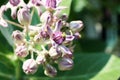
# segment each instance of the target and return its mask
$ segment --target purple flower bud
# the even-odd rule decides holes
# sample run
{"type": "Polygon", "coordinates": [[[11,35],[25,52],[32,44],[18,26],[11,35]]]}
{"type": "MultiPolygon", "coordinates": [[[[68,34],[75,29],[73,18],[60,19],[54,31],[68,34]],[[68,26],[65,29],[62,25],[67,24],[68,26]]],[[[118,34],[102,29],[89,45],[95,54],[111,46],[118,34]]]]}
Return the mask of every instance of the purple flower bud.
{"type": "Polygon", "coordinates": [[[56,4],[57,4],[56,0],[46,0],[46,2],[45,6],[48,8],[54,8],[52,9],[56,8],[56,4]]]}
{"type": "Polygon", "coordinates": [[[27,26],[30,24],[31,16],[31,15],[28,9],[24,8],[20,9],[19,8],[17,15],[18,20],[20,24],[27,26]]]}
{"type": "Polygon", "coordinates": [[[75,32],[78,31],[82,30],[83,26],[82,28],[83,24],[83,22],[81,21],[71,21],[70,24],[70,29],[75,32]]]}
{"type": "Polygon", "coordinates": [[[27,49],[25,45],[19,45],[21,46],[17,46],[17,48],[15,50],[15,54],[20,57],[26,57],[28,54],[27,49]]]}
{"type": "Polygon", "coordinates": [[[19,41],[22,42],[23,41],[23,37],[22,33],[18,30],[14,31],[13,30],[12,36],[15,41],[19,41]]]}
{"type": "Polygon", "coordinates": [[[54,59],[56,59],[60,57],[61,55],[61,54],[58,50],[58,48],[52,47],[51,47],[49,51],[50,58],[51,57],[54,59]]]}
{"type": "Polygon", "coordinates": [[[54,33],[53,33],[52,37],[55,42],[60,45],[61,44],[62,44],[65,39],[65,38],[62,34],[62,32],[56,32],[54,33]]]}
{"type": "Polygon", "coordinates": [[[56,68],[55,68],[49,64],[47,64],[45,68],[45,72],[44,70],[45,75],[50,76],[48,77],[52,77],[56,76],[57,72],[56,68]]]}
{"type": "Polygon", "coordinates": [[[44,55],[38,55],[36,59],[37,64],[43,64],[46,60],[44,55]]]}
{"type": "Polygon", "coordinates": [[[10,4],[14,6],[17,6],[20,2],[20,0],[9,0],[10,4]]]}
{"type": "Polygon", "coordinates": [[[70,58],[61,58],[63,59],[59,60],[58,65],[59,69],[64,71],[65,70],[71,70],[73,66],[73,60],[70,58]]]}
{"type": "Polygon", "coordinates": [[[38,66],[35,60],[33,59],[30,59],[26,60],[23,64],[22,68],[25,73],[28,74],[33,74],[37,71],[38,67],[38,66]]]}

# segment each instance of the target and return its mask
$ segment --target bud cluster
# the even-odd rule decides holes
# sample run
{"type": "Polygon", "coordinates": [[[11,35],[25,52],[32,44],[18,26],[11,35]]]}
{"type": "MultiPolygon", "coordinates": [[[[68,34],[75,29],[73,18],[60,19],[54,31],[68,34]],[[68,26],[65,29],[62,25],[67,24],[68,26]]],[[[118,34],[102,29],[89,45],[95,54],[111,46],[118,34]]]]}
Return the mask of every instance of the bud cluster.
{"type": "Polygon", "coordinates": [[[0,8],[0,25],[4,27],[8,27],[8,23],[10,23],[17,26],[22,28],[23,30],[21,31],[17,30],[13,31],[12,35],[15,45],[15,54],[20,58],[25,58],[25,60],[22,67],[24,72],[27,74],[34,74],[37,70],[39,65],[43,65],[44,69],[45,69],[44,72],[46,76],[52,77],[56,76],[57,72],[56,68],[51,64],[58,64],[58,68],[63,71],[72,69],[73,65],[73,51],[71,47],[72,47],[72,41],[81,37],[79,33],[83,27],[82,28],[83,25],[82,21],[71,21],[70,23],[66,22],[67,18],[67,16],[64,12],[62,15],[61,11],[66,8],[62,6],[63,7],[59,6],[59,5],[62,0],[30,0],[28,1],[30,2],[26,3],[22,0],[9,0],[9,1],[6,5],[2,5],[0,8]],[[4,18],[3,17],[4,13],[7,9],[11,9],[11,17],[18,20],[18,23],[12,23],[4,18]],[[35,10],[38,12],[38,16],[40,20],[40,22],[39,23],[35,25],[31,25],[33,14],[35,10]],[[31,57],[29,58],[26,56],[30,55],[31,57]],[[43,9],[44,7],[44,11],[43,9]],[[39,50],[38,48],[39,46],[39,50]]]}

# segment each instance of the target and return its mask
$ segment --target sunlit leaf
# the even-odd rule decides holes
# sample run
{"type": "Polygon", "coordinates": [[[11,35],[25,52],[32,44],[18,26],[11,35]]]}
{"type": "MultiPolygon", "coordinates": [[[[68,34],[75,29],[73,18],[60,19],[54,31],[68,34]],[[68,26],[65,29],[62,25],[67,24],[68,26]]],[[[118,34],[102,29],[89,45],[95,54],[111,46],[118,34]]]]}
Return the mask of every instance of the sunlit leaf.
{"type": "Polygon", "coordinates": [[[120,62],[120,58],[116,57],[117,56],[112,56],[109,61],[106,65],[96,76],[91,79],[92,80],[118,80],[118,79],[120,76],[120,66],[119,68],[120,62]]]}
{"type": "Polygon", "coordinates": [[[61,12],[63,13],[67,13],[65,14],[69,15],[71,4],[72,0],[62,0],[61,4],[59,5],[67,7],[66,9],[61,12]]]}

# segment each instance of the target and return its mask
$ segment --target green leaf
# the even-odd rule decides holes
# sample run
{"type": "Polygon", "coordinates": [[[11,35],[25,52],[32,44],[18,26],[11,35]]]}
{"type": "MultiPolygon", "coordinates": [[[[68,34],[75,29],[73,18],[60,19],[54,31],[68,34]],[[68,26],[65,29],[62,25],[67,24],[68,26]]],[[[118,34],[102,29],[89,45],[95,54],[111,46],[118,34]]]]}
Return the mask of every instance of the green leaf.
{"type": "Polygon", "coordinates": [[[33,25],[39,24],[40,22],[40,18],[36,9],[35,8],[33,15],[31,23],[33,25]]]}
{"type": "Polygon", "coordinates": [[[87,4],[86,5],[86,0],[74,0],[74,2],[75,2],[73,7],[74,7],[75,12],[80,12],[87,4]]]}
{"type": "Polygon", "coordinates": [[[0,52],[5,53],[3,54],[8,53],[13,51],[13,50],[11,46],[10,46],[5,38],[0,31],[0,52]]]}
{"type": "Polygon", "coordinates": [[[0,52],[0,79],[4,78],[2,79],[4,80],[8,80],[9,78],[9,80],[13,77],[11,76],[14,75],[14,66],[11,60],[11,58],[10,60],[7,56],[6,58],[6,55],[0,52]]]}
{"type": "MultiPolygon", "coordinates": [[[[8,58],[7,55],[4,54],[0,52],[0,64],[3,64],[3,65],[0,65],[0,67],[2,66],[4,65],[6,67],[6,69],[12,69],[13,71],[14,67],[14,66],[11,60],[11,59],[8,58]]],[[[0,71],[5,70],[3,69],[2,69],[0,68],[0,71]]],[[[8,71],[7,70],[7,72],[8,72],[8,71]]]]}
{"type": "Polygon", "coordinates": [[[64,6],[68,8],[64,10],[63,9],[62,13],[67,13],[65,14],[69,15],[71,4],[72,0],[62,0],[62,3],[61,1],[60,6],[64,6]]]}
{"type": "MultiPolygon", "coordinates": [[[[5,28],[7,27],[4,27],[0,26],[0,30],[3,35],[11,46],[13,47],[14,43],[13,45],[13,41],[11,35],[14,29],[12,25],[9,24],[8,26],[10,27],[5,28]]],[[[7,16],[6,19],[8,19],[7,16]]]]}
{"type": "Polygon", "coordinates": [[[98,74],[90,80],[118,80],[118,79],[120,76],[120,66],[119,68],[120,62],[120,58],[116,57],[117,56],[112,56],[109,61],[106,65],[99,73],[100,74],[98,74]]]}

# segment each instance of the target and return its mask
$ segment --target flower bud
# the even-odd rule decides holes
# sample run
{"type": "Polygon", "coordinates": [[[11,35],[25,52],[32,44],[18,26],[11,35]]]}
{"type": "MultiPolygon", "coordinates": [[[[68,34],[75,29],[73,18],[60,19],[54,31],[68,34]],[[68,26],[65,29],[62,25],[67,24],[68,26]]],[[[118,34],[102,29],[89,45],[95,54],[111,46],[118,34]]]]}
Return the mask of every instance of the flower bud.
{"type": "Polygon", "coordinates": [[[55,42],[60,45],[61,44],[62,44],[65,39],[65,38],[62,34],[62,32],[56,32],[54,33],[53,33],[52,37],[55,42]]]}
{"type": "Polygon", "coordinates": [[[26,46],[24,45],[19,45],[21,46],[17,46],[17,48],[15,50],[15,54],[20,57],[26,57],[28,55],[26,46]]]}
{"type": "Polygon", "coordinates": [[[56,68],[55,68],[49,64],[47,64],[45,68],[45,72],[44,70],[45,75],[50,76],[48,77],[52,77],[56,76],[57,72],[56,68]]]}
{"type": "Polygon", "coordinates": [[[75,32],[78,31],[80,31],[83,27],[82,28],[83,24],[82,21],[71,21],[70,24],[70,29],[75,32]]]}
{"type": "Polygon", "coordinates": [[[51,47],[49,51],[50,58],[51,57],[54,59],[56,59],[60,57],[61,55],[61,53],[56,49],[58,48],[51,47]]]}
{"type": "Polygon", "coordinates": [[[20,0],[9,0],[10,4],[14,6],[17,6],[20,2],[20,0]]]}
{"type": "Polygon", "coordinates": [[[59,69],[64,71],[65,70],[71,70],[73,66],[73,60],[70,58],[61,58],[63,59],[59,60],[58,65],[59,69]]]}
{"type": "Polygon", "coordinates": [[[41,22],[46,23],[50,23],[51,21],[51,13],[48,11],[46,11],[41,15],[40,20],[41,22]]]}
{"type": "Polygon", "coordinates": [[[14,31],[13,30],[12,36],[15,41],[23,42],[21,41],[23,41],[23,37],[22,33],[18,30],[14,31]]]}
{"type": "Polygon", "coordinates": [[[36,59],[37,64],[43,64],[46,60],[44,55],[38,55],[36,59]]]}
{"type": "Polygon", "coordinates": [[[22,68],[25,73],[28,74],[33,74],[37,71],[38,67],[38,66],[35,60],[33,59],[30,59],[26,60],[23,64],[22,68]]]}
{"type": "Polygon", "coordinates": [[[31,15],[28,9],[24,8],[20,9],[19,8],[17,15],[19,23],[23,25],[28,26],[30,22],[31,18],[31,15]]]}

